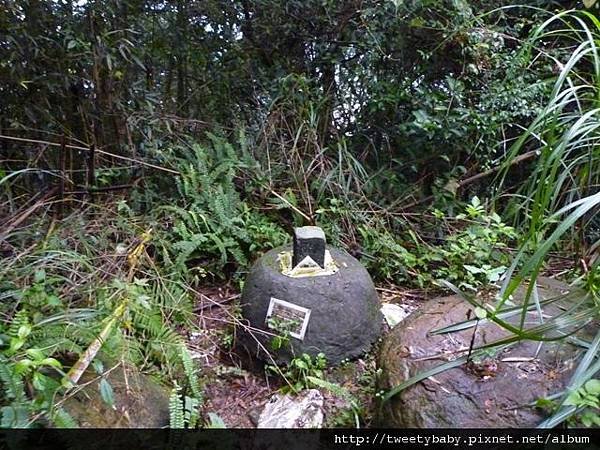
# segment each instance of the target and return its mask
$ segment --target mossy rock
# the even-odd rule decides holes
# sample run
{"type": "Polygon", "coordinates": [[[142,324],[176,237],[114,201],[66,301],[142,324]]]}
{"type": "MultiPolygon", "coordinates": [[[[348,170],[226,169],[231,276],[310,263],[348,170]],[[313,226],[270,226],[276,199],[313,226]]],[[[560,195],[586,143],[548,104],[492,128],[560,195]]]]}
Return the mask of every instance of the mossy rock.
{"type": "Polygon", "coordinates": [[[169,425],[169,400],[170,390],[148,375],[141,374],[138,370],[132,367],[124,368],[120,366],[108,373],[106,379],[113,391],[114,405],[110,406],[103,400],[100,392],[98,375],[88,370],[79,382],[80,386],[90,383],[74,395],[67,394],[64,409],[73,417],[80,427],[91,428],[159,428],[169,425]]]}

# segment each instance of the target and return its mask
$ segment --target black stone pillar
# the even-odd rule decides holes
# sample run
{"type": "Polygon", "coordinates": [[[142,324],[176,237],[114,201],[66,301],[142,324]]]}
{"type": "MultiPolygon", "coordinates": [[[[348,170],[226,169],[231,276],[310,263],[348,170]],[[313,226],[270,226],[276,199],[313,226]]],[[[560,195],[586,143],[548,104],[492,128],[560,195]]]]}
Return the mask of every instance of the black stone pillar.
{"type": "Polygon", "coordinates": [[[326,241],[324,232],[321,228],[314,226],[306,226],[294,229],[293,250],[292,267],[296,267],[300,263],[308,256],[318,265],[323,269],[325,265],[325,255],[326,241]]]}

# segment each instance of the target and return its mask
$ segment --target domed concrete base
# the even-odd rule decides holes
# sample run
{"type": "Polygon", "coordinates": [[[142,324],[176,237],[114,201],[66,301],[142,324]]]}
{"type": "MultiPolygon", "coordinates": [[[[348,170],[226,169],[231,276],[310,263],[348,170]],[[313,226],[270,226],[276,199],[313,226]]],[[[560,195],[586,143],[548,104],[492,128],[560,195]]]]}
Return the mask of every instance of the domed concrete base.
{"type": "Polygon", "coordinates": [[[269,252],[256,262],[245,283],[242,298],[242,314],[250,326],[260,330],[251,332],[253,336],[241,329],[242,342],[252,354],[264,359],[269,358],[256,340],[271,353],[277,361],[284,362],[303,353],[314,355],[323,352],[329,364],[335,365],[344,359],[356,357],[365,352],[380,334],[382,322],[378,297],[369,274],[357,260],[345,252],[328,246],[331,256],[339,268],[335,274],[294,278],[282,274],[278,258],[281,252],[289,251],[290,247],[280,247],[269,252]],[[268,314],[281,317],[290,314],[294,317],[294,327],[287,346],[276,351],[269,345],[274,334],[281,334],[269,327],[267,319],[268,314]]]}

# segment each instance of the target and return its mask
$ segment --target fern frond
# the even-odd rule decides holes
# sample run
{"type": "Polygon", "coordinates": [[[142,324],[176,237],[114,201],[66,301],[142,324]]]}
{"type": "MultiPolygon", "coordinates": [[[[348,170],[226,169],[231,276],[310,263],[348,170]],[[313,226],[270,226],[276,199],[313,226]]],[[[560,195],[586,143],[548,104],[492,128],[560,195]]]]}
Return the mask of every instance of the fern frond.
{"type": "Polygon", "coordinates": [[[11,405],[0,408],[0,428],[27,428],[29,425],[29,418],[30,414],[29,405],[13,403],[11,405]]]}
{"type": "Polygon", "coordinates": [[[171,391],[169,399],[169,408],[170,424],[170,428],[177,429],[181,429],[185,428],[185,424],[183,406],[179,393],[179,389],[176,385],[171,391]]]}
{"type": "Polygon", "coordinates": [[[29,318],[26,310],[22,309],[15,314],[8,329],[7,334],[12,337],[17,337],[19,330],[21,327],[29,324],[29,318]]]}
{"type": "Polygon", "coordinates": [[[75,419],[61,407],[59,407],[54,409],[49,419],[52,424],[57,428],[79,428],[79,426],[75,419]]]}
{"type": "Polygon", "coordinates": [[[188,350],[186,346],[182,345],[180,349],[180,353],[185,375],[191,391],[195,398],[200,402],[203,396],[200,390],[197,373],[197,369],[193,360],[192,360],[188,350]]]}
{"type": "Polygon", "coordinates": [[[20,405],[26,403],[26,396],[24,388],[24,384],[20,376],[16,374],[12,371],[13,366],[4,356],[0,355],[0,381],[3,387],[3,394],[6,399],[13,400],[14,404],[20,405]]]}

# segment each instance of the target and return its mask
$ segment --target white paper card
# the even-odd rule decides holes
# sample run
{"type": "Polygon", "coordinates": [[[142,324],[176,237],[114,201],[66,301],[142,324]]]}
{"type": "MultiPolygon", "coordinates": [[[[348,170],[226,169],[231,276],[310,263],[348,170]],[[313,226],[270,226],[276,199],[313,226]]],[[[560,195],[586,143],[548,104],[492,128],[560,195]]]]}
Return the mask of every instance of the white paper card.
{"type": "Polygon", "coordinates": [[[307,308],[282,300],[272,297],[271,298],[265,321],[268,326],[268,319],[275,318],[283,322],[293,322],[289,335],[303,341],[310,317],[311,310],[307,308]]]}

